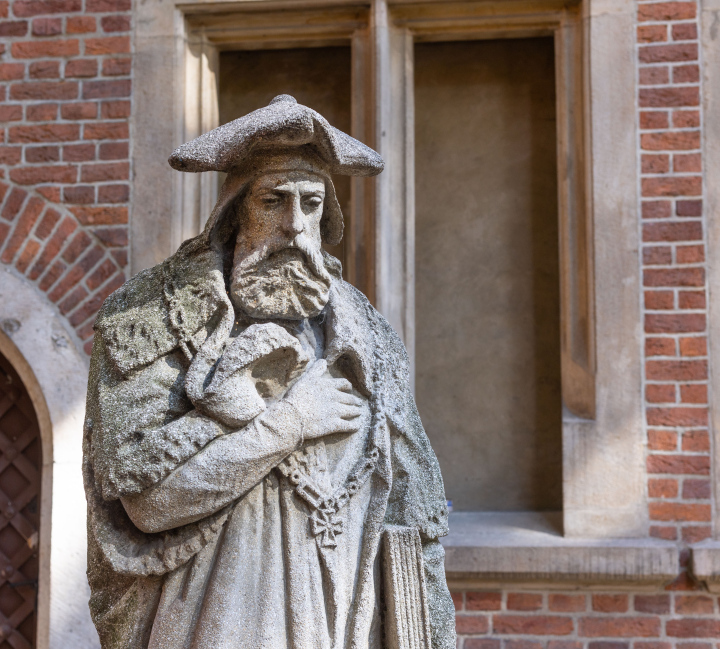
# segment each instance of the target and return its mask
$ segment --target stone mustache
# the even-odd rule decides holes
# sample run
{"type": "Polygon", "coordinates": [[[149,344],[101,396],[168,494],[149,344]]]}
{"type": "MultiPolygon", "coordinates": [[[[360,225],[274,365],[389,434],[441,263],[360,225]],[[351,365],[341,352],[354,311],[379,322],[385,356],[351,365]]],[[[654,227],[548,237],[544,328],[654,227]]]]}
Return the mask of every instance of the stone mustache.
{"type": "Polygon", "coordinates": [[[181,172],[222,171],[229,173],[205,230],[161,264],[136,275],[106,300],[97,319],[88,392],[84,444],[84,474],[88,508],[88,576],[91,588],[90,609],[104,649],[454,649],[454,610],[445,579],[441,537],[447,533],[447,509],[439,466],[422,426],[409,385],[408,359],[402,341],[361,293],[342,280],[340,263],[320,248],[341,241],[344,223],[330,175],[376,175],[384,165],[377,153],[333,127],[319,114],[283,94],[266,107],[218,128],[178,148],[169,163],[181,172]]]}

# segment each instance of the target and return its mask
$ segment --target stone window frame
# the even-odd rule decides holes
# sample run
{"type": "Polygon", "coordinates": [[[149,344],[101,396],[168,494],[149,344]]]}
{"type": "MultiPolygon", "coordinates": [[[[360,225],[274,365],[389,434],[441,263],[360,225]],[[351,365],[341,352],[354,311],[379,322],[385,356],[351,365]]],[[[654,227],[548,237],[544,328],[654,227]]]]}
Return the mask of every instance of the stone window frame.
{"type": "Polygon", "coordinates": [[[133,132],[132,272],[159,262],[198,231],[216,199],[217,179],[211,174],[176,174],[164,162],[165,152],[218,124],[217,89],[218,52],[223,49],[348,45],[352,48],[352,135],[376,148],[386,160],[386,171],[375,179],[353,179],[347,244],[347,277],[364,291],[402,336],[412,359],[414,350],[414,259],[413,42],[554,35],[556,45],[558,104],[558,165],[560,218],[563,402],[563,515],[475,513],[457,513],[446,545],[449,577],[538,581],[554,572],[570,579],[609,581],[631,578],[660,582],[675,575],[678,552],[669,544],[648,538],[642,376],[637,149],[635,106],[635,5],[621,0],[489,0],[410,2],[406,0],[199,1],[195,2],[149,0],[138,5],[133,132]],[[537,560],[537,547],[548,548],[543,560],[537,560]]]}

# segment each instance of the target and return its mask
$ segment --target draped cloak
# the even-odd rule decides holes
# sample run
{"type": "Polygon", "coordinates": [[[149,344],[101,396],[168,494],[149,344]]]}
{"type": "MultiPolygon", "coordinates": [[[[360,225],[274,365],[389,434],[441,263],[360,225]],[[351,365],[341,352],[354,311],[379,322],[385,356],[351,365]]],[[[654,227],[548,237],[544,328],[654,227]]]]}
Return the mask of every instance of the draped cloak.
{"type": "MultiPolygon", "coordinates": [[[[241,497],[188,523],[156,533],[141,532],[130,519],[120,499],[140,494],[165,480],[207,446],[239,433],[228,429],[194,408],[182,385],[190,362],[234,313],[227,291],[228,255],[204,233],[186,243],[162,264],[136,275],[106,300],[97,319],[90,374],[84,441],[84,474],[88,508],[88,576],[91,589],[90,609],[104,649],[264,647],[257,639],[225,644],[222,637],[188,637],[187,644],[162,643],[163,633],[172,633],[172,624],[222,629],[222,608],[208,601],[234,584],[210,586],[225,573],[199,570],[198,566],[219,564],[218,547],[231,548],[236,542],[234,569],[244,570],[242,580],[267,570],[279,572],[287,588],[300,588],[304,578],[293,575],[298,559],[281,548],[265,548],[262,535],[249,538],[244,531],[254,529],[252,498],[262,502],[273,489],[284,489],[285,515],[277,515],[286,526],[287,503],[296,498],[273,467],[241,497]],[[182,603],[178,622],[173,616],[171,601],[182,603]],[[244,552],[250,564],[256,560],[268,565],[242,565],[244,552]]],[[[279,623],[288,626],[287,649],[374,649],[382,645],[382,585],[378,576],[381,534],[388,524],[417,528],[422,544],[433,649],[450,649],[455,646],[454,612],[444,575],[444,552],[437,538],[447,534],[447,509],[439,465],[420,420],[410,387],[408,356],[397,334],[359,291],[342,280],[338,261],[325,254],[325,264],[333,276],[329,302],[315,323],[323,332],[322,354],[336,376],[345,376],[368,405],[366,433],[373,435],[379,458],[349,517],[356,517],[357,550],[346,568],[338,561],[335,569],[350,571],[351,597],[344,604],[342,630],[320,640],[291,633],[294,619],[300,629],[312,592],[281,596],[276,602],[259,597],[253,620],[237,620],[238,628],[279,623]]],[[[302,447],[283,451],[272,462],[279,462],[302,447]]]]}

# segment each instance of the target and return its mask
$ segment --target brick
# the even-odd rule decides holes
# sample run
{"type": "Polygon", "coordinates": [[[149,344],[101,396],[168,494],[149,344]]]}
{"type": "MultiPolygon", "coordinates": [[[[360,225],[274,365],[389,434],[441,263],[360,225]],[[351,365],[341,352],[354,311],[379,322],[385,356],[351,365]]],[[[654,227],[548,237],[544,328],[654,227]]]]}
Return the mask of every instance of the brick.
{"type": "Polygon", "coordinates": [[[84,82],[82,95],[83,99],[114,98],[128,97],[131,93],[131,82],[128,78],[127,80],[114,80],[92,81],[84,82]]]}
{"type": "Polygon", "coordinates": [[[40,276],[58,253],[63,245],[72,233],[77,228],[77,224],[69,217],[64,217],[61,222],[45,246],[38,260],[30,271],[29,278],[35,280],[40,276]]]}
{"type": "Polygon", "coordinates": [[[88,78],[97,76],[98,70],[98,64],[96,59],[75,59],[67,62],[65,68],[65,76],[69,78],[88,78]]]}
{"type": "Polygon", "coordinates": [[[91,244],[92,240],[86,232],[79,230],[62,253],[62,259],[70,264],[74,263],[80,256],[91,244]]]}
{"type": "MultiPolygon", "coordinates": [[[[686,452],[710,452],[710,442],[709,435],[707,430],[692,430],[690,431],[684,431],[682,438],[682,450],[686,452]]],[[[695,387],[704,388],[705,398],[702,403],[707,403],[707,386],[683,386],[686,387],[695,387]]]]}
{"type": "Polygon", "coordinates": [[[66,203],[81,204],[90,204],[95,202],[95,187],[91,185],[75,185],[63,188],[63,200],[66,203]]]}
{"type": "Polygon", "coordinates": [[[709,480],[695,479],[687,479],[683,481],[682,498],[687,500],[704,499],[711,499],[711,483],[709,480]]]}
{"type": "Polygon", "coordinates": [[[647,357],[658,356],[674,356],[676,353],[675,341],[671,338],[653,337],[647,337],[645,341],[645,353],[647,357]]]}
{"type": "Polygon", "coordinates": [[[654,617],[586,617],[580,619],[579,630],[579,635],[585,637],[655,637],[660,635],[660,620],[654,617]]]}
{"type": "Polygon", "coordinates": [[[34,240],[28,240],[26,243],[22,251],[16,260],[15,267],[19,272],[24,274],[32,261],[35,257],[40,249],[40,244],[34,240]]]}
{"type": "Polygon", "coordinates": [[[502,605],[502,593],[498,592],[470,591],[472,592],[466,592],[466,609],[472,611],[489,611],[500,610],[502,605]]]}
{"type": "Polygon", "coordinates": [[[59,305],[60,312],[64,315],[68,313],[79,304],[88,296],[88,292],[84,287],[80,286],[75,288],[59,305]]]}
{"type": "Polygon", "coordinates": [[[641,63],[652,63],[675,62],[696,61],[698,58],[698,43],[683,43],[681,44],[659,44],[644,45],[639,47],[639,59],[641,63]]]}
{"type": "MultiPolygon", "coordinates": [[[[685,544],[694,544],[712,537],[712,528],[709,526],[684,526],[682,529],[682,539],[685,544]]],[[[678,645],[679,648],[682,645],[678,645]]]]}
{"type": "Polygon", "coordinates": [[[670,157],[666,154],[643,154],[641,157],[641,169],[643,174],[661,174],[669,172],[670,168],[670,157]]]}
{"type": "Polygon", "coordinates": [[[14,165],[21,161],[22,154],[22,147],[16,147],[4,146],[0,145],[0,164],[10,165],[14,165]]]}
{"type": "Polygon", "coordinates": [[[82,0],[16,0],[13,4],[13,13],[19,17],[31,17],[36,15],[62,13],[78,12],[82,10],[82,0]]]}
{"type": "Polygon", "coordinates": [[[653,641],[645,641],[641,642],[639,641],[633,643],[634,649],[673,649],[673,645],[669,642],[653,641]]]}
{"type": "Polygon", "coordinates": [[[642,251],[643,253],[643,265],[670,265],[672,262],[672,249],[668,246],[644,246],[642,251]]]}
{"type": "Polygon", "coordinates": [[[0,63],[0,81],[18,80],[24,78],[25,72],[25,65],[22,63],[0,63]]]}
{"type": "Polygon", "coordinates": [[[663,2],[648,4],[640,4],[638,7],[638,22],[656,22],[686,20],[690,20],[696,17],[696,6],[695,2],[685,1],[677,1],[673,2],[663,2]]]}
{"type": "Polygon", "coordinates": [[[647,314],[645,317],[645,331],[648,333],[681,333],[704,332],[706,329],[706,318],[704,314],[696,314],[647,314]]]}
{"type": "Polygon", "coordinates": [[[670,595],[634,595],[634,610],[638,612],[647,613],[651,613],[661,615],[670,613],[670,595]]]}
{"type": "Polygon", "coordinates": [[[668,31],[666,25],[642,25],[637,28],[637,43],[649,43],[664,42],[668,40],[668,31]]]}
{"type": "Polygon", "coordinates": [[[700,125],[700,118],[699,111],[695,110],[675,110],[672,114],[672,119],[673,127],[678,128],[698,128],[700,125]]]}
{"type": "Polygon", "coordinates": [[[128,263],[127,252],[127,248],[123,249],[119,249],[111,250],[111,254],[121,268],[127,267],[128,263]]]}
{"type": "Polygon", "coordinates": [[[53,121],[57,119],[58,108],[58,104],[54,103],[46,103],[44,104],[36,104],[27,106],[26,113],[26,119],[29,121],[53,121]]]}
{"type": "Polygon", "coordinates": [[[609,613],[612,612],[625,612],[628,610],[629,604],[628,596],[620,594],[618,595],[594,594],[591,599],[593,611],[609,613]]]}
{"type": "Polygon", "coordinates": [[[129,136],[129,128],[127,123],[123,122],[94,122],[84,126],[83,136],[85,140],[92,139],[104,140],[111,139],[116,139],[126,140],[129,136]]]}
{"type": "Polygon", "coordinates": [[[77,162],[90,161],[95,159],[95,152],[96,148],[94,144],[82,144],[78,145],[69,145],[63,147],[63,161],[77,162]]]}
{"type": "Polygon", "coordinates": [[[648,507],[651,520],[659,521],[672,522],[692,521],[695,522],[710,522],[711,518],[711,506],[708,504],[684,503],[658,502],[649,502],[648,507]]]}
{"type": "Polygon", "coordinates": [[[655,408],[648,408],[646,414],[648,424],[654,426],[706,426],[708,422],[708,415],[707,408],[679,407],[659,407],[655,408]]]}
{"type": "Polygon", "coordinates": [[[647,469],[649,473],[658,474],[681,475],[679,474],[692,475],[709,475],[709,458],[702,456],[662,455],[650,455],[647,459],[647,469]]]}
{"type": "Polygon", "coordinates": [[[130,31],[131,25],[130,15],[112,15],[102,17],[101,21],[102,29],[106,32],[125,32],[130,31]]]}
{"type": "MultiPolygon", "coordinates": [[[[57,259],[42,277],[38,283],[38,288],[42,291],[47,291],[62,275],[65,272],[66,268],[65,264],[61,261],[57,259]]],[[[39,263],[36,263],[33,267],[28,276],[32,278],[35,270],[39,263]]]]}
{"type": "Polygon", "coordinates": [[[671,132],[647,133],[643,133],[640,137],[640,144],[645,151],[661,151],[665,150],[680,151],[684,151],[700,148],[700,131],[669,131],[671,132]]]}
{"type": "Polygon", "coordinates": [[[62,33],[62,19],[57,17],[49,18],[51,17],[41,17],[39,18],[35,18],[32,22],[32,34],[35,36],[54,36],[62,33]]]}
{"type": "Polygon", "coordinates": [[[672,80],[674,84],[691,83],[698,83],[700,80],[700,69],[697,64],[678,66],[673,68],[673,73],[672,80]]]}
{"type": "Polygon", "coordinates": [[[0,17],[3,18],[7,18],[9,14],[9,4],[8,0],[0,0],[0,17]]]}
{"type": "Polygon", "coordinates": [[[13,84],[10,88],[10,95],[12,99],[19,100],[72,100],[77,98],[78,94],[78,86],[77,82],[66,81],[52,82],[46,82],[32,81],[34,82],[19,83],[13,84]]]}
{"type": "Polygon", "coordinates": [[[681,357],[682,356],[690,357],[695,356],[707,356],[707,341],[705,337],[692,337],[690,338],[680,338],[679,343],[681,357]]]}
{"type": "Polygon", "coordinates": [[[17,221],[16,225],[9,240],[8,241],[0,259],[4,264],[10,264],[23,243],[26,240],[40,215],[44,206],[44,201],[37,197],[31,197],[28,202],[17,221]]]}
{"type": "Polygon", "coordinates": [[[533,611],[540,610],[543,605],[543,597],[541,594],[521,593],[509,593],[507,596],[506,607],[508,610],[527,611],[533,611]]]}
{"type": "Polygon", "coordinates": [[[102,142],[99,147],[99,160],[109,160],[126,159],[129,155],[129,142],[102,142]]]}
{"type": "Polygon", "coordinates": [[[683,309],[704,309],[706,306],[706,299],[704,291],[680,291],[678,294],[678,308],[683,309]]]}
{"type": "Polygon", "coordinates": [[[6,104],[4,105],[0,105],[0,122],[17,121],[21,121],[23,118],[23,114],[22,105],[10,105],[6,104]]]}
{"type": "Polygon", "coordinates": [[[566,640],[549,640],[547,644],[547,649],[583,649],[583,645],[580,641],[566,640]]]}
{"type": "Polygon", "coordinates": [[[683,86],[681,87],[653,88],[641,88],[639,91],[639,104],[641,107],[654,108],[666,108],[686,106],[698,106],[700,102],[699,95],[699,87],[683,86]]]}
{"type": "Polygon", "coordinates": [[[6,223],[1,223],[0,221],[0,245],[1,247],[4,243],[10,231],[10,226],[6,223]]]}
{"type": "MultiPolygon", "coordinates": [[[[76,121],[79,120],[94,119],[97,117],[98,107],[97,103],[91,102],[74,102],[76,103],[61,104],[61,115],[63,119],[76,121]]],[[[94,156],[94,146],[93,148],[93,158],[94,156]]]]}
{"type": "Polygon", "coordinates": [[[697,200],[678,200],[676,206],[676,215],[684,217],[698,217],[702,216],[702,200],[695,199],[697,200]]]}
{"type": "Polygon", "coordinates": [[[459,611],[463,610],[464,606],[464,593],[461,591],[452,591],[451,594],[455,610],[459,611]]]}
{"type": "MultiPolygon", "coordinates": [[[[72,267],[54,287],[47,297],[52,301],[56,303],[72,289],[83,278],[85,271],[77,267],[72,267]]],[[[80,295],[76,291],[76,299],[73,304],[72,301],[66,303],[66,308],[61,308],[62,313],[67,313],[88,295],[87,290],[83,289],[80,295]]]]}
{"type": "Polygon", "coordinates": [[[655,200],[653,201],[643,201],[641,205],[642,217],[644,219],[651,219],[670,218],[672,214],[672,206],[670,201],[664,200],[655,200]]]}
{"type": "Polygon", "coordinates": [[[105,206],[101,207],[75,207],[71,208],[71,212],[76,216],[82,225],[109,225],[127,223],[128,215],[128,211],[126,207],[114,207],[105,206]]]}
{"type": "Polygon", "coordinates": [[[126,118],[130,116],[131,105],[129,101],[110,101],[102,103],[101,114],[104,119],[117,119],[126,118]]]}
{"type": "Polygon", "coordinates": [[[95,32],[97,28],[96,25],[96,21],[95,17],[89,16],[72,16],[67,18],[66,25],[66,32],[69,34],[82,34],[95,32]]]}
{"type": "Polygon", "coordinates": [[[53,185],[40,185],[35,187],[35,191],[42,196],[47,200],[54,203],[60,202],[60,189],[53,185]]]}
{"type": "Polygon", "coordinates": [[[651,450],[658,451],[668,451],[677,450],[678,440],[677,431],[672,431],[649,429],[648,432],[648,446],[651,450]]]}
{"type": "Polygon", "coordinates": [[[77,177],[77,167],[66,165],[44,165],[40,166],[14,167],[10,172],[10,178],[16,183],[20,185],[29,185],[43,183],[72,183],[76,181],[77,177]]]}
{"type": "Polygon", "coordinates": [[[83,165],[81,172],[81,180],[84,182],[96,182],[116,180],[127,180],[129,177],[129,164],[125,162],[117,162],[115,163],[105,163],[89,164],[83,165]]]}
{"type": "Polygon", "coordinates": [[[503,645],[505,649],[544,649],[543,644],[540,642],[529,640],[513,640],[509,639],[504,641],[503,645]]]}
{"type": "Polygon", "coordinates": [[[695,264],[704,262],[705,258],[704,249],[704,245],[690,245],[686,246],[677,246],[676,251],[676,263],[681,264],[695,264]]]}
{"type": "Polygon", "coordinates": [[[680,40],[696,40],[698,37],[697,23],[682,23],[672,25],[672,39],[677,41],[680,40]]]}
{"type": "Polygon", "coordinates": [[[693,153],[691,154],[673,154],[673,171],[677,173],[685,173],[702,172],[702,161],[700,153],[693,153]]]}
{"type": "Polygon", "coordinates": [[[650,537],[655,538],[671,541],[676,540],[678,536],[676,527],[672,526],[660,526],[654,525],[649,527],[649,533],[650,537]]]}
{"type": "Polygon", "coordinates": [[[677,498],[678,492],[678,484],[677,480],[665,479],[650,479],[648,482],[648,494],[650,498],[656,498],[661,499],[665,498],[672,499],[677,498]]]}
{"type": "Polygon", "coordinates": [[[683,176],[681,177],[664,177],[642,178],[641,183],[642,195],[645,197],[657,197],[696,196],[702,194],[702,176],[683,176]]]}
{"type": "Polygon", "coordinates": [[[19,188],[16,187],[12,189],[5,202],[1,215],[6,221],[12,221],[20,211],[24,202],[27,197],[27,192],[19,188]]]}
{"type": "Polygon", "coordinates": [[[487,617],[480,615],[456,615],[456,629],[458,634],[476,634],[487,633],[489,629],[489,622],[487,617]]]}
{"type": "Polygon", "coordinates": [[[114,184],[112,185],[103,185],[98,188],[98,203],[123,203],[129,201],[129,186],[122,184],[114,184]]]}
{"type": "MultiPolygon", "coordinates": [[[[85,54],[91,56],[111,54],[119,54],[130,53],[130,40],[129,36],[111,36],[113,37],[95,38],[89,38],[85,40],[85,54]]],[[[673,47],[689,47],[686,45],[680,46],[670,46],[673,47]]]]}
{"type": "Polygon", "coordinates": [[[678,287],[685,286],[689,287],[704,286],[705,280],[705,271],[703,267],[689,267],[685,268],[673,268],[669,269],[649,268],[643,270],[643,282],[644,286],[653,287],[678,287]]]}
{"type": "Polygon", "coordinates": [[[501,644],[499,639],[485,638],[465,638],[463,644],[463,649],[500,649],[501,644]]]}
{"type": "Polygon", "coordinates": [[[629,649],[629,642],[611,641],[603,640],[605,641],[594,641],[588,643],[588,649],[629,649]]]}
{"type": "Polygon", "coordinates": [[[720,636],[720,620],[691,618],[678,620],[679,619],[668,620],[666,624],[666,633],[669,637],[690,638],[716,638],[720,636]]]}
{"type": "Polygon", "coordinates": [[[131,70],[131,58],[113,58],[103,60],[103,76],[126,76],[130,74],[131,70]]]}
{"type": "Polygon", "coordinates": [[[638,79],[640,85],[664,85],[669,83],[669,70],[668,66],[653,66],[649,67],[640,67],[638,79]]]}
{"type": "Polygon", "coordinates": [[[86,10],[89,12],[106,13],[110,13],[128,11],[132,10],[132,4],[131,0],[87,0],[86,10]]]}
{"type": "Polygon", "coordinates": [[[574,632],[573,618],[561,616],[529,615],[505,615],[495,614],[493,618],[493,633],[501,634],[551,635],[568,635],[574,632]]]}
{"type": "Polygon", "coordinates": [[[45,212],[35,231],[35,236],[42,240],[46,239],[50,234],[60,219],[60,214],[56,209],[48,208],[45,212]]]}
{"type": "Polygon", "coordinates": [[[646,400],[650,403],[675,403],[675,388],[674,384],[650,384],[646,386],[646,400]]]}
{"type": "Polygon", "coordinates": [[[77,55],[79,52],[79,41],[75,39],[60,41],[39,41],[17,42],[12,44],[11,49],[13,57],[18,58],[64,57],[77,55]]]}
{"type": "Polygon", "coordinates": [[[31,63],[29,67],[29,76],[33,79],[39,79],[60,78],[60,62],[50,60],[48,61],[39,61],[31,63]]]}
{"type": "Polygon", "coordinates": [[[548,602],[549,610],[555,612],[583,612],[586,608],[586,599],[585,595],[577,595],[555,594],[548,594],[548,602]]]}
{"type": "Polygon", "coordinates": [[[32,163],[58,162],[60,158],[60,149],[56,146],[38,146],[36,147],[27,147],[25,150],[25,158],[27,162],[32,163]]]}
{"type": "Polygon", "coordinates": [[[28,21],[0,21],[0,37],[12,37],[25,36],[28,31],[28,21]]]}
{"type": "Polygon", "coordinates": [[[94,318],[106,297],[123,284],[125,279],[120,272],[105,284],[101,290],[69,316],[68,320],[73,327],[77,327],[89,318],[94,318]]]}
{"type": "Polygon", "coordinates": [[[645,309],[650,310],[668,310],[674,308],[674,293],[671,291],[644,291],[644,301],[645,309]]]}
{"type": "Polygon", "coordinates": [[[665,111],[640,111],[640,129],[659,129],[668,128],[669,122],[668,113],[665,111]]]}

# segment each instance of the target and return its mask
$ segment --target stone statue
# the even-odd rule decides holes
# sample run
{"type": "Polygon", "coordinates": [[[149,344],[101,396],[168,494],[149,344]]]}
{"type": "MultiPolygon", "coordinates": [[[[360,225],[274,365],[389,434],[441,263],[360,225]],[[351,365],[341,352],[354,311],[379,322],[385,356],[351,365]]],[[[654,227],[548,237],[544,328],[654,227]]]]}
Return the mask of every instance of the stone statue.
{"type": "Polygon", "coordinates": [[[321,243],[338,244],[343,234],[343,219],[329,174],[375,175],[384,168],[380,155],[332,126],[319,114],[283,94],[268,106],[218,128],[176,149],[169,161],[181,171],[223,170],[229,174],[205,229],[160,265],[136,275],[107,299],[98,316],[91,364],[84,443],[84,468],[88,510],[90,609],[104,649],[454,649],[454,612],[444,575],[444,552],[437,538],[447,533],[447,509],[439,466],[423,429],[409,385],[407,353],[397,335],[360,292],[342,280],[340,263],[322,250],[321,243]]]}

